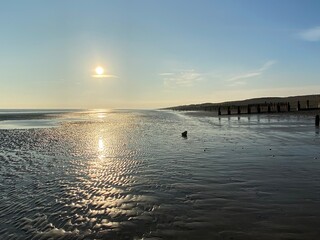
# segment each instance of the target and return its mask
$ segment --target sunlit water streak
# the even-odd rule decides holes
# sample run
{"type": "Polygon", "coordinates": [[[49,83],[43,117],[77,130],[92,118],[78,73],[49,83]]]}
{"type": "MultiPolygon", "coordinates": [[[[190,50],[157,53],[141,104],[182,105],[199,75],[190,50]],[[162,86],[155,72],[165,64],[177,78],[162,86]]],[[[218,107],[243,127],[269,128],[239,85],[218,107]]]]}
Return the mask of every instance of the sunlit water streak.
{"type": "Polygon", "coordinates": [[[320,221],[320,166],[319,131],[313,125],[313,118],[306,116],[264,115],[236,118],[196,117],[168,112],[152,111],[91,111],[81,114],[77,113],[58,118],[52,120],[54,128],[14,129],[0,130],[0,239],[169,239],[317,239],[320,235],[318,228],[320,221]],[[183,130],[188,130],[188,139],[180,138],[183,130]]]}

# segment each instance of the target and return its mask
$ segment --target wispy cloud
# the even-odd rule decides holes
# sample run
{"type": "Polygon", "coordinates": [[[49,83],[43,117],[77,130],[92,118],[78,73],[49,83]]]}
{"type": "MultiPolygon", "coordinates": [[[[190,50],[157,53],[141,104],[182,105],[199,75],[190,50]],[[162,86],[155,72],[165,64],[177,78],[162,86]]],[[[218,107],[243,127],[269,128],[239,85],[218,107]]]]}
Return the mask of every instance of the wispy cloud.
{"type": "Polygon", "coordinates": [[[192,87],[197,82],[204,80],[204,74],[194,71],[196,70],[190,69],[192,70],[185,70],[174,72],[170,72],[160,73],[159,75],[163,77],[164,86],[168,88],[185,87],[192,87]]]}
{"type": "Polygon", "coordinates": [[[261,75],[266,71],[273,65],[277,62],[273,60],[269,60],[271,61],[268,61],[261,67],[259,69],[253,70],[230,77],[227,81],[230,82],[229,86],[235,86],[242,85],[246,84],[246,80],[256,77],[261,75]]]}
{"type": "Polygon", "coordinates": [[[97,78],[119,78],[115,75],[92,75],[92,77],[97,78]]]}
{"type": "Polygon", "coordinates": [[[227,85],[230,87],[235,87],[245,85],[248,83],[245,81],[233,81],[235,82],[231,82],[227,85]]]}
{"type": "Polygon", "coordinates": [[[302,31],[298,34],[301,39],[308,41],[320,41],[320,26],[318,26],[313,28],[307,29],[302,31]]]}
{"type": "Polygon", "coordinates": [[[167,72],[165,73],[161,73],[158,75],[163,76],[171,76],[175,74],[171,72],[167,72]]]}

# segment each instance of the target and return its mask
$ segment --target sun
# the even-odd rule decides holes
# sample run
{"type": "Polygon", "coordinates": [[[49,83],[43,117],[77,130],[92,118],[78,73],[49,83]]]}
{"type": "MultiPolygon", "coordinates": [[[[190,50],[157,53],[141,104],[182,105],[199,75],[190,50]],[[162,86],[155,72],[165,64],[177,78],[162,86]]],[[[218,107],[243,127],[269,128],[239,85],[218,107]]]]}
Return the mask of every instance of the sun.
{"type": "Polygon", "coordinates": [[[96,67],[95,71],[97,75],[102,75],[104,73],[104,69],[100,66],[96,67]]]}

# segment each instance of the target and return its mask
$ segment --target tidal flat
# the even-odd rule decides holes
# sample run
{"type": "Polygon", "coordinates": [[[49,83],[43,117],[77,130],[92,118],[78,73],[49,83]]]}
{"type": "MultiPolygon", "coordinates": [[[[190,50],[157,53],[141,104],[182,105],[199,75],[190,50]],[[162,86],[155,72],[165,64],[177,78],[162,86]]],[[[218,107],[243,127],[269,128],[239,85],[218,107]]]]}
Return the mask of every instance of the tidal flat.
{"type": "Polygon", "coordinates": [[[314,127],[314,116],[310,114],[304,115],[271,114],[219,117],[168,111],[138,110],[99,110],[101,111],[42,113],[40,117],[31,119],[21,113],[19,119],[8,118],[0,123],[0,239],[218,239],[260,239],[319,239],[320,235],[320,141],[319,128],[314,127]],[[188,138],[181,138],[181,132],[188,130],[188,138]]]}

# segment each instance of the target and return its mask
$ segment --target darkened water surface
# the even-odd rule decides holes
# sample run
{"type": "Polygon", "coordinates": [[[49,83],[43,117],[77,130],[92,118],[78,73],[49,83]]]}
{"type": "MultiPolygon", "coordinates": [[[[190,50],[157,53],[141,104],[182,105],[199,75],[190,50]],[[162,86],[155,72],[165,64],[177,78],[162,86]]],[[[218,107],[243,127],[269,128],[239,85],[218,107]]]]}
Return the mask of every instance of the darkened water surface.
{"type": "Polygon", "coordinates": [[[93,111],[85,113],[61,113],[52,118],[40,119],[40,128],[36,128],[38,119],[26,126],[14,120],[0,122],[1,129],[0,138],[0,239],[247,239],[320,239],[320,141],[319,130],[314,127],[313,117],[303,116],[266,115],[236,118],[198,117],[159,111],[116,111],[98,112],[93,111]],[[188,139],[180,138],[183,130],[188,130],[188,139]],[[25,129],[12,129],[21,127],[25,129]]]}

